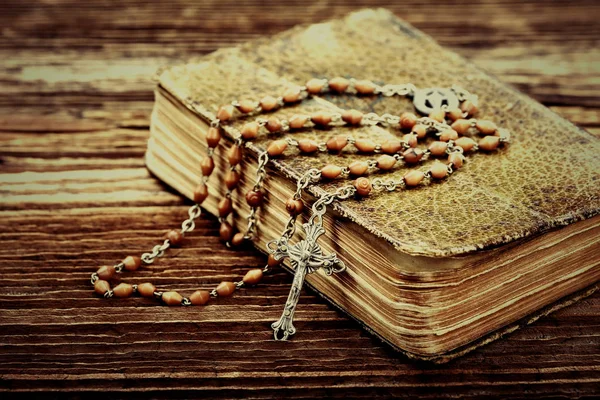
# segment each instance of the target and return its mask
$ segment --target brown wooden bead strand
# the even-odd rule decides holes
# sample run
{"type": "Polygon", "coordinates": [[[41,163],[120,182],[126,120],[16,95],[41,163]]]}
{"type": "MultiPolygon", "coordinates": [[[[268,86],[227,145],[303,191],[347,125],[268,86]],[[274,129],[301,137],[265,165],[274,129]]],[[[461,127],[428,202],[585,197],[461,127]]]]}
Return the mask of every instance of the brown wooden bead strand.
{"type": "Polygon", "coordinates": [[[227,281],[223,281],[218,285],[216,289],[215,289],[218,295],[222,297],[227,297],[232,295],[236,288],[236,286],[233,282],[227,281]]]}

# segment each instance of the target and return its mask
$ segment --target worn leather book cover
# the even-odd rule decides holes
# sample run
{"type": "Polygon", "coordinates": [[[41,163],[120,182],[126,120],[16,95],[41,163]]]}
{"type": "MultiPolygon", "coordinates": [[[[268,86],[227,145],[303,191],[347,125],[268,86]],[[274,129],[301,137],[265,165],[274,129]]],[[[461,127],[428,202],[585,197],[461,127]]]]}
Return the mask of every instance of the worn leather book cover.
{"type": "MultiPolygon", "coordinates": [[[[511,132],[511,144],[491,154],[474,154],[465,166],[443,182],[424,187],[334,203],[326,222],[327,233],[321,240],[324,251],[336,251],[349,267],[346,273],[331,277],[318,273],[307,276],[307,282],[321,294],[398,349],[418,358],[446,360],[493,338],[594,289],[600,277],[600,188],[599,140],[450,51],[388,11],[368,9],[355,12],[343,18],[309,26],[301,26],[272,37],[215,52],[187,64],[167,69],[160,74],[146,165],[158,177],[190,199],[200,176],[199,160],[206,152],[204,133],[220,106],[241,99],[259,99],[266,95],[278,95],[291,84],[300,85],[312,78],[351,77],[382,83],[412,83],[419,88],[461,86],[480,98],[477,118],[490,119],[511,132]]],[[[299,155],[290,149],[282,158],[270,161],[266,186],[266,204],[259,212],[259,237],[255,245],[264,252],[264,244],[280,233],[286,217],[284,204],[300,175],[310,168],[331,164],[348,165],[352,160],[369,158],[358,153],[299,155]]],[[[325,94],[273,113],[284,118],[298,113],[355,108],[364,112],[399,114],[415,110],[410,99],[325,94]]],[[[218,173],[210,178],[211,196],[203,207],[216,214],[216,203],[224,194],[223,173],[226,169],[224,144],[216,151],[218,173]]],[[[262,135],[245,150],[250,162],[244,162],[242,184],[251,188],[256,166],[256,155],[272,139],[262,135]]],[[[377,127],[352,127],[352,135],[384,141],[397,133],[377,127]]],[[[294,139],[311,138],[319,140],[347,132],[348,128],[293,132],[294,139]]],[[[247,210],[242,187],[234,198],[238,228],[244,229],[247,210]]],[[[348,183],[342,179],[307,189],[314,197],[348,183]]],[[[247,119],[240,118],[224,128],[232,137],[247,119]]],[[[401,167],[384,177],[400,179],[408,169],[401,167]]]]}

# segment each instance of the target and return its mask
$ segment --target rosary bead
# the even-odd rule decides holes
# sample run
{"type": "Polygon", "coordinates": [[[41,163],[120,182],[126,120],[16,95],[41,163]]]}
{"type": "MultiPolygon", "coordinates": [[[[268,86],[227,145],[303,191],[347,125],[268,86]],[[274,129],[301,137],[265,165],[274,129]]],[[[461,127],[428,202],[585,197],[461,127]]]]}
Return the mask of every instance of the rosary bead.
{"type": "Polygon", "coordinates": [[[423,155],[423,151],[419,149],[412,148],[403,152],[403,156],[405,164],[414,164],[418,163],[421,159],[423,155]]]}
{"type": "Polygon", "coordinates": [[[283,259],[275,259],[274,255],[272,254],[270,254],[268,255],[267,266],[270,268],[276,267],[282,263],[283,259]]]}
{"type": "Polygon", "coordinates": [[[156,287],[151,283],[143,283],[138,285],[137,292],[143,297],[153,297],[156,290],[156,287]]]}
{"type": "Polygon", "coordinates": [[[277,140],[270,143],[269,144],[267,148],[268,155],[271,157],[275,157],[279,156],[284,152],[287,147],[287,143],[285,140],[281,139],[282,140],[277,140]]]}
{"type": "Polygon", "coordinates": [[[208,197],[208,190],[207,186],[203,183],[202,183],[198,185],[194,191],[193,195],[193,199],[195,203],[200,204],[208,197]]]}
{"type": "Polygon", "coordinates": [[[295,216],[301,214],[304,207],[302,200],[291,198],[287,200],[286,205],[286,209],[288,213],[292,216],[295,216]]]}
{"type": "Polygon", "coordinates": [[[300,99],[301,94],[299,89],[297,88],[289,88],[284,92],[283,97],[283,101],[287,103],[293,103],[299,101],[300,99]]]}
{"type": "Polygon", "coordinates": [[[227,105],[220,107],[220,108],[217,113],[217,118],[222,122],[228,121],[233,115],[233,106],[231,105],[227,105]]]}
{"type": "Polygon", "coordinates": [[[233,229],[231,225],[226,221],[223,221],[220,226],[219,233],[220,239],[224,242],[229,242],[231,239],[233,235],[233,229]]]}
{"type": "Polygon", "coordinates": [[[432,155],[435,156],[440,156],[444,155],[447,149],[448,145],[446,142],[438,141],[433,141],[428,148],[432,155]]]}
{"type": "Polygon", "coordinates": [[[233,210],[232,200],[227,197],[223,197],[218,204],[218,208],[219,216],[221,217],[225,217],[230,214],[233,210]]]}
{"type": "Polygon", "coordinates": [[[447,165],[442,163],[438,161],[437,161],[431,166],[430,170],[431,176],[435,179],[444,179],[448,174],[448,169],[447,165]]]}
{"type": "Polygon", "coordinates": [[[452,123],[451,128],[461,135],[465,135],[467,133],[471,126],[471,122],[469,120],[465,119],[457,119],[452,123]]]}
{"type": "Polygon", "coordinates": [[[405,142],[412,148],[416,147],[418,142],[417,135],[411,133],[403,135],[403,141],[405,142]]]}
{"type": "Polygon", "coordinates": [[[326,179],[334,179],[338,177],[341,173],[342,171],[341,167],[334,165],[330,164],[328,165],[327,165],[321,169],[321,176],[326,179]]]}
{"type": "Polygon", "coordinates": [[[96,273],[98,274],[99,279],[108,281],[109,280],[115,275],[116,271],[115,272],[115,268],[116,267],[108,265],[110,266],[104,266],[98,269],[96,273]]]}
{"type": "Polygon", "coordinates": [[[249,122],[244,125],[241,130],[241,135],[244,140],[254,140],[258,135],[259,126],[257,122],[249,122]]]}
{"type": "Polygon", "coordinates": [[[376,87],[374,83],[368,80],[360,80],[355,83],[355,88],[357,92],[357,93],[365,95],[372,94],[374,93],[376,87]]]}
{"type": "Polygon", "coordinates": [[[218,145],[221,139],[221,134],[219,129],[214,127],[210,127],[207,132],[206,137],[206,139],[208,147],[212,148],[216,148],[218,145]]]}
{"type": "Polygon", "coordinates": [[[209,300],[210,298],[210,294],[208,291],[204,290],[198,290],[193,293],[193,294],[189,296],[189,299],[193,306],[194,305],[202,305],[206,304],[209,300]]]}
{"type": "Polygon", "coordinates": [[[361,177],[357,179],[356,179],[354,183],[354,188],[355,186],[358,195],[363,197],[369,195],[372,189],[372,187],[371,183],[368,178],[361,177]]]}
{"type": "Polygon", "coordinates": [[[344,110],[342,114],[342,120],[348,124],[353,125],[359,125],[362,120],[363,116],[363,113],[357,110],[353,109],[349,110],[344,110]]]}
{"type": "Polygon", "coordinates": [[[397,162],[395,158],[389,155],[381,155],[377,160],[377,167],[382,170],[389,170],[393,168],[396,163],[397,162]]]}
{"type": "Polygon", "coordinates": [[[461,111],[468,114],[468,116],[473,116],[477,111],[477,107],[474,103],[469,100],[465,100],[460,106],[461,111]]]}
{"type": "Polygon", "coordinates": [[[129,271],[134,271],[138,269],[141,265],[141,258],[137,256],[128,256],[121,262],[124,264],[124,268],[129,271]]]}
{"type": "Polygon", "coordinates": [[[227,297],[231,295],[232,295],[236,288],[236,286],[233,282],[227,281],[223,281],[217,286],[216,290],[217,294],[222,297],[227,297]]]}
{"type": "Polygon", "coordinates": [[[336,152],[340,152],[347,145],[348,141],[346,136],[342,135],[337,135],[333,137],[332,137],[326,142],[326,146],[329,151],[336,152]]]}
{"type": "Polygon", "coordinates": [[[495,123],[491,121],[485,120],[478,120],[476,123],[476,129],[481,133],[484,135],[492,135],[496,133],[497,129],[497,127],[495,123]]]}
{"type": "Polygon", "coordinates": [[[255,285],[259,283],[262,279],[263,275],[263,273],[262,269],[252,269],[247,272],[243,278],[243,280],[244,284],[251,285],[255,285]]]}
{"type": "Polygon", "coordinates": [[[446,129],[440,133],[439,140],[442,141],[447,142],[450,140],[454,140],[458,139],[458,134],[455,130],[451,129],[446,129]]]}
{"type": "Polygon", "coordinates": [[[399,124],[400,124],[400,128],[406,130],[410,130],[416,125],[417,121],[417,117],[414,113],[406,112],[402,114],[401,113],[399,124]]]}
{"type": "Polygon", "coordinates": [[[465,151],[469,151],[475,146],[476,142],[472,139],[468,137],[460,137],[455,141],[455,145],[460,147],[465,151]]]}
{"type": "Polygon", "coordinates": [[[133,288],[131,284],[123,283],[118,284],[113,290],[113,295],[116,297],[121,298],[125,298],[131,296],[133,292],[133,288]]]}
{"type": "Polygon", "coordinates": [[[264,96],[260,101],[260,107],[261,107],[263,111],[270,111],[274,110],[277,106],[278,104],[277,99],[272,96],[264,96]]]}
{"type": "Polygon", "coordinates": [[[417,186],[424,178],[425,176],[423,172],[419,170],[412,170],[405,174],[403,178],[405,182],[406,186],[411,187],[417,186]]]}
{"type": "Polygon", "coordinates": [[[496,149],[499,146],[500,142],[500,138],[497,136],[486,136],[480,140],[478,144],[480,149],[481,149],[485,151],[492,151],[496,149]]]}
{"type": "Polygon", "coordinates": [[[301,152],[306,153],[313,153],[317,151],[318,149],[318,144],[314,140],[306,139],[302,139],[298,141],[298,147],[301,152]]]}
{"type": "Polygon", "coordinates": [[[306,84],[307,91],[311,94],[317,94],[321,92],[324,86],[324,82],[323,80],[314,78],[314,79],[309,80],[306,84]]]}
{"type": "Polygon", "coordinates": [[[248,204],[252,207],[258,207],[262,204],[264,196],[262,192],[259,190],[250,190],[246,195],[246,200],[248,204]]]}
{"type": "Polygon", "coordinates": [[[361,152],[370,153],[374,152],[376,146],[375,142],[369,139],[357,139],[354,144],[357,149],[361,152]]]}
{"type": "Polygon", "coordinates": [[[247,100],[242,100],[241,102],[240,100],[238,107],[237,107],[239,111],[246,114],[251,112],[255,110],[257,108],[257,104],[255,101],[247,100]]]}
{"type": "Polygon", "coordinates": [[[110,290],[110,283],[105,280],[97,280],[94,284],[94,290],[97,294],[102,295],[103,295],[110,290]]]}
{"type": "Polygon", "coordinates": [[[175,247],[179,245],[183,242],[184,237],[183,233],[179,230],[172,230],[167,233],[166,237],[170,242],[173,247],[175,247]]]}
{"type": "Polygon", "coordinates": [[[279,132],[282,128],[282,124],[278,118],[274,117],[270,117],[267,122],[265,126],[267,130],[271,133],[279,132]]]}
{"type": "Polygon", "coordinates": [[[458,169],[462,167],[464,162],[464,156],[459,152],[454,152],[449,155],[448,159],[449,163],[451,163],[455,169],[458,169]]]}
{"type": "Polygon", "coordinates": [[[445,121],[445,113],[443,110],[439,109],[440,110],[435,110],[429,114],[429,118],[441,123],[445,121]]]}
{"type": "Polygon", "coordinates": [[[227,157],[230,165],[233,166],[237,165],[241,162],[242,158],[242,150],[240,146],[236,145],[232,145],[228,151],[227,157]]]}
{"type": "Polygon", "coordinates": [[[243,244],[245,239],[244,238],[245,234],[241,232],[237,232],[233,237],[231,241],[231,244],[236,247],[237,247],[243,244]]]}
{"type": "Polygon", "coordinates": [[[388,140],[384,142],[381,146],[381,150],[385,153],[390,154],[395,154],[399,152],[403,147],[401,142],[398,140],[392,139],[394,140],[388,140]]]}
{"type": "Polygon", "coordinates": [[[448,116],[450,120],[455,121],[459,119],[463,118],[463,114],[462,110],[459,109],[461,108],[456,108],[451,110],[450,109],[447,113],[447,117],[448,116]]]}
{"type": "Polygon", "coordinates": [[[332,120],[332,116],[331,113],[325,112],[319,112],[311,116],[311,118],[312,122],[320,126],[325,126],[329,124],[332,120]]]}
{"type": "Polygon", "coordinates": [[[202,160],[200,164],[203,177],[204,176],[210,176],[212,173],[215,167],[213,158],[207,156],[202,159],[202,160]]]}
{"type": "Polygon", "coordinates": [[[288,122],[291,129],[298,129],[303,128],[308,120],[308,116],[304,115],[296,114],[291,117],[290,118],[288,122]]]}
{"type": "Polygon", "coordinates": [[[349,170],[351,175],[358,176],[360,176],[364,174],[368,169],[368,165],[366,162],[362,161],[355,161],[349,165],[349,170]]]}
{"type": "Polygon", "coordinates": [[[239,173],[237,171],[233,170],[228,170],[226,174],[225,173],[224,181],[226,186],[228,190],[232,190],[236,188],[239,182],[241,177],[239,173]]]}
{"type": "Polygon", "coordinates": [[[417,124],[419,125],[415,125],[412,129],[412,133],[418,136],[416,137],[419,139],[420,139],[424,138],[427,134],[427,126],[422,124],[417,124]]]}
{"type": "Polygon", "coordinates": [[[183,298],[178,292],[174,291],[167,291],[162,294],[162,300],[166,305],[171,306],[176,306],[181,305],[183,298]]]}
{"type": "Polygon", "coordinates": [[[334,91],[340,93],[345,91],[349,86],[349,80],[345,78],[339,77],[334,77],[336,78],[332,78],[329,82],[329,88],[334,91]]]}

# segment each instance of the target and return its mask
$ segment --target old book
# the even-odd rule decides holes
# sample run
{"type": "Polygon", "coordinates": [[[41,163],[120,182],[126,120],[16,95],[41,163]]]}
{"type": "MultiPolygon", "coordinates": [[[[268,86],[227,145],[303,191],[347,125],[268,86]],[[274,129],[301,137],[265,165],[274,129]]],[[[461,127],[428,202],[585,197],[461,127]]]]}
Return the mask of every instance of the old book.
{"type": "MultiPolygon", "coordinates": [[[[319,272],[306,276],[310,286],[381,338],[412,357],[445,361],[595,289],[600,275],[600,188],[599,140],[482,71],[459,56],[438,46],[432,39],[385,10],[361,10],[341,19],[299,28],[237,47],[220,50],[193,62],[165,70],[160,75],[147,154],[147,166],[158,177],[188,198],[200,180],[199,160],[206,154],[205,134],[220,105],[236,100],[281,94],[291,83],[299,85],[314,77],[353,77],[383,83],[412,83],[421,88],[458,85],[479,96],[480,108],[477,117],[493,120],[511,132],[511,144],[491,154],[475,154],[464,167],[442,183],[416,189],[375,195],[334,204],[324,223],[328,232],[319,240],[325,252],[335,251],[348,267],[346,273],[329,276],[319,272]]],[[[307,169],[328,164],[347,165],[353,160],[369,158],[352,152],[341,156],[322,153],[312,156],[298,156],[290,150],[285,157],[270,162],[265,186],[266,202],[258,214],[260,232],[254,245],[264,252],[266,242],[280,235],[287,216],[284,204],[293,192],[297,178],[307,169]]],[[[396,115],[414,109],[410,99],[325,95],[274,112],[282,117],[319,110],[355,109],[396,115]]],[[[249,210],[243,196],[253,184],[257,164],[256,155],[272,139],[264,135],[245,150],[242,184],[234,196],[234,223],[244,231],[249,210]]],[[[232,142],[231,137],[216,150],[217,171],[209,178],[210,197],[202,206],[215,215],[217,202],[224,194],[225,150],[232,142]]],[[[380,142],[398,133],[375,127],[354,127],[352,136],[376,138],[380,142]]],[[[348,128],[294,132],[294,138],[315,138],[321,141],[335,134],[348,133],[348,128]]],[[[314,197],[349,182],[339,180],[309,188],[308,192],[314,197]]],[[[227,127],[239,129],[247,119],[239,117],[227,127]]],[[[390,177],[401,178],[407,169],[399,166],[390,177]]]]}

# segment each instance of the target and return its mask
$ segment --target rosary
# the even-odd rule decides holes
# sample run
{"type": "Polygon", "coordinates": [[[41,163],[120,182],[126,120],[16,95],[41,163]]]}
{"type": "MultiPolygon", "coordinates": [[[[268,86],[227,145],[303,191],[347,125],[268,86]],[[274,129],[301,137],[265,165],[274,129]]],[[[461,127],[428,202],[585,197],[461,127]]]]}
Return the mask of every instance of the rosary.
{"type": "Polygon", "coordinates": [[[331,202],[368,196],[373,192],[405,190],[443,180],[462,167],[467,155],[478,151],[491,152],[510,139],[508,131],[490,121],[471,118],[477,112],[477,97],[459,87],[418,89],[412,84],[396,84],[379,85],[371,81],[338,77],[331,79],[311,79],[304,86],[288,88],[280,97],[265,96],[260,101],[242,100],[220,107],[206,134],[208,153],[201,161],[202,180],[192,195],[195,203],[188,211],[188,216],[179,229],[170,231],[163,242],[140,256],[128,256],[115,266],[103,266],[90,276],[96,294],[106,297],[126,298],[136,293],[143,297],[155,297],[168,306],[204,305],[212,298],[231,296],[237,289],[258,284],[264,274],[287,258],[294,271],[293,283],[281,317],[272,325],[275,340],[286,340],[296,332],[292,322],[305,276],[321,269],[328,275],[343,272],[347,266],[334,254],[324,254],[316,240],[325,233],[323,218],[331,202]],[[160,291],[151,283],[130,284],[120,283],[112,289],[109,281],[124,271],[135,271],[143,264],[151,264],[169,248],[181,245],[185,235],[195,228],[194,220],[201,215],[201,204],[209,195],[207,182],[214,169],[213,155],[222,138],[222,126],[233,119],[235,113],[248,116],[264,114],[323,93],[369,96],[403,96],[411,98],[420,117],[409,111],[400,115],[365,113],[355,110],[344,110],[340,112],[319,112],[312,115],[295,114],[287,120],[258,117],[234,132],[235,141],[226,152],[229,168],[223,180],[228,191],[218,204],[220,239],[229,246],[237,246],[256,237],[257,220],[256,213],[263,201],[263,185],[269,159],[283,156],[288,147],[297,149],[294,153],[307,155],[322,152],[339,154],[353,147],[361,154],[380,154],[377,158],[354,162],[346,166],[328,164],[319,169],[310,169],[298,179],[296,193],[285,203],[289,218],[280,237],[267,243],[268,260],[265,268],[249,270],[241,280],[236,282],[224,281],[211,291],[197,290],[186,298],[175,291],[160,291]],[[369,139],[359,139],[345,135],[334,136],[321,143],[308,139],[297,140],[290,138],[273,140],[258,156],[258,166],[254,187],[245,196],[250,209],[246,231],[236,233],[228,218],[233,211],[232,196],[241,178],[238,167],[243,157],[243,146],[263,134],[275,135],[288,132],[324,128],[333,126],[379,126],[398,130],[398,138],[379,143],[369,139]],[[314,202],[308,221],[302,225],[306,237],[295,244],[289,244],[296,230],[296,220],[304,208],[302,193],[308,186],[337,179],[355,179],[350,183],[323,195],[314,202]],[[398,165],[416,166],[431,157],[437,160],[425,171],[413,168],[398,180],[377,178],[369,179],[365,175],[390,171],[398,165]],[[425,148],[418,148],[418,142],[431,135],[436,139],[425,148]]]}

